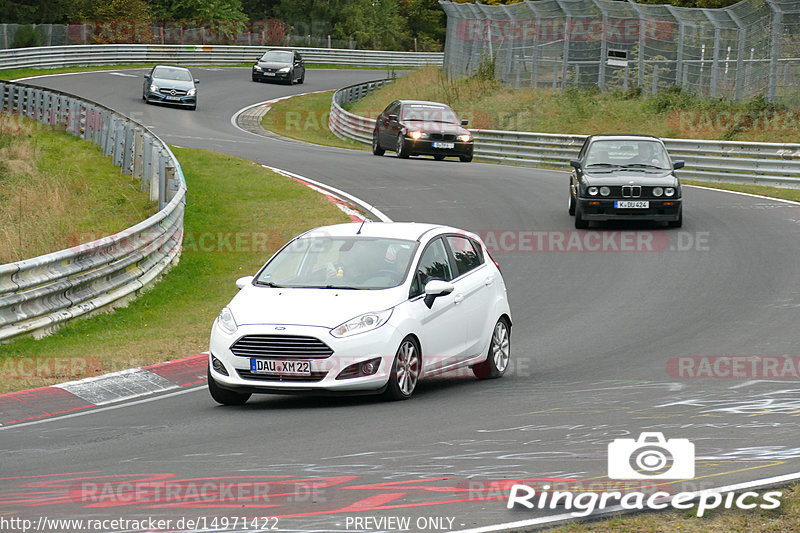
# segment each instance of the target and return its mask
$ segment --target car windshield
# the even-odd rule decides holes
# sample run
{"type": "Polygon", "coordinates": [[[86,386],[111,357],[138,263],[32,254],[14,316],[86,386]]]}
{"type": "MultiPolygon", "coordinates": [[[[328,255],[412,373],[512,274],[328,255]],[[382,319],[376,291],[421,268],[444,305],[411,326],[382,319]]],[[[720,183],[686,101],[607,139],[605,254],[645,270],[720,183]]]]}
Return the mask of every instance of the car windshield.
{"type": "Polygon", "coordinates": [[[438,106],[419,104],[403,105],[401,116],[401,120],[406,121],[418,121],[442,123],[459,124],[458,118],[454,111],[448,107],[444,106],[438,106]]]}
{"type": "Polygon", "coordinates": [[[621,140],[602,140],[593,142],[589,147],[586,157],[586,167],[610,167],[656,169],[665,170],[669,169],[669,159],[665,149],[661,143],[653,140],[637,140],[623,139],[621,140]]]}
{"type": "Polygon", "coordinates": [[[153,72],[153,77],[161,79],[183,81],[192,81],[192,76],[188,70],[179,68],[163,67],[157,67],[153,72]]]}
{"type": "Polygon", "coordinates": [[[292,62],[293,54],[292,52],[282,51],[268,51],[261,57],[260,61],[265,62],[278,62],[287,63],[292,62]]]}
{"type": "Polygon", "coordinates": [[[275,255],[257,276],[255,284],[276,287],[344,289],[383,289],[398,286],[406,277],[417,243],[407,240],[354,236],[342,237],[316,236],[295,239],[275,255]]]}

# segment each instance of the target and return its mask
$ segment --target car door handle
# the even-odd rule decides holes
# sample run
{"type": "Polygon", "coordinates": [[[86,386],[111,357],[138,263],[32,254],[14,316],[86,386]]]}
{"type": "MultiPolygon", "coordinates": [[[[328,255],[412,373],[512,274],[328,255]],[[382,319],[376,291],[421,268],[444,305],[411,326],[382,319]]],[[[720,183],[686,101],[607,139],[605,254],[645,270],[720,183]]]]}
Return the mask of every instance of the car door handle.
{"type": "Polygon", "coordinates": [[[492,284],[494,280],[494,276],[489,276],[485,279],[484,283],[487,287],[488,286],[492,284]]]}
{"type": "Polygon", "coordinates": [[[464,300],[463,294],[458,293],[460,294],[456,294],[454,298],[454,303],[457,304],[458,304],[464,300]]]}

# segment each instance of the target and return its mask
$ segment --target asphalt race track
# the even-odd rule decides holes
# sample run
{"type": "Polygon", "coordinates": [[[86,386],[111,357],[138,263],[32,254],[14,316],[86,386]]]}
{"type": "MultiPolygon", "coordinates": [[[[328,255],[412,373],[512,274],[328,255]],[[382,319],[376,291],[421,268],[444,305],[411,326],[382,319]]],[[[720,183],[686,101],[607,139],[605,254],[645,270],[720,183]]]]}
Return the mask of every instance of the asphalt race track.
{"type": "MultiPolygon", "coordinates": [[[[713,488],[800,472],[800,386],[797,379],[688,379],[669,375],[667,361],[678,356],[800,356],[800,205],[698,188],[685,188],[685,224],[679,231],[644,225],[605,226],[575,233],[567,208],[567,176],[562,172],[424,158],[403,159],[256,136],[234,128],[230,116],[251,104],[290,94],[335,88],[384,76],[383,71],[310,70],[305,85],[287,86],[252,83],[247,69],[194,69],[200,83],[198,111],[144,105],[140,98],[143,69],[47,77],[29,82],[70,92],[104,104],[145,123],[170,144],[216,150],[288,170],[356,195],[396,220],[444,223],[479,232],[490,241],[509,288],[513,317],[512,367],[502,380],[479,382],[466,374],[423,380],[411,402],[389,403],[369,398],[304,398],[256,395],[244,407],[219,407],[202,387],[121,407],[0,429],[0,516],[165,519],[227,517],[262,517],[254,530],[270,528],[305,531],[394,530],[407,518],[413,531],[459,530],[565,513],[565,509],[506,510],[507,487],[515,479],[534,485],[564,483],[576,490],[620,487],[607,478],[607,445],[616,438],[636,438],[640,432],[663,432],[667,438],[688,438],[696,445],[696,475],[690,482],[661,481],[658,489],[673,492],[713,488]]],[[[637,485],[653,491],[655,481],[637,485]]]]}

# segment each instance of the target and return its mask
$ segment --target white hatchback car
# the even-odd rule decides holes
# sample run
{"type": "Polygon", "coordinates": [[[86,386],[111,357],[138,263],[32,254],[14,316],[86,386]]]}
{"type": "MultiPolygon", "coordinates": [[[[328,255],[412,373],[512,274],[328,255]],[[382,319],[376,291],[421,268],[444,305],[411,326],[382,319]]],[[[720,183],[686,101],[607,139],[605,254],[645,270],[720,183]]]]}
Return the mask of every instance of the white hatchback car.
{"type": "Polygon", "coordinates": [[[286,244],[253,276],[237,279],[238,292],[214,322],[210,339],[208,385],[212,398],[224,405],[242,405],[252,393],[305,394],[345,393],[384,394],[393,399],[408,399],[413,393],[419,378],[468,367],[480,378],[500,378],[509,366],[511,318],[504,280],[481,240],[476,235],[450,227],[413,223],[367,223],[338,224],[308,231],[286,244]]]}

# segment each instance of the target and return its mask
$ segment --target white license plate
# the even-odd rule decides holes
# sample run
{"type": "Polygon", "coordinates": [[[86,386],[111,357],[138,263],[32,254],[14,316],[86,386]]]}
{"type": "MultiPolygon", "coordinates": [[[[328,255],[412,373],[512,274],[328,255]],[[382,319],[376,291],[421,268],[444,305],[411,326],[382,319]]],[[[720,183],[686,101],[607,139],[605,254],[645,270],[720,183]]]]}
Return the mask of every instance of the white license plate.
{"type": "Polygon", "coordinates": [[[454,143],[450,142],[433,142],[433,148],[449,149],[453,149],[454,147],[454,143]]]}
{"type": "Polygon", "coordinates": [[[622,209],[645,209],[649,208],[649,201],[615,201],[615,208],[622,209]]]}
{"type": "Polygon", "coordinates": [[[273,72],[265,72],[264,75],[267,76],[274,76],[277,74],[273,72]]]}
{"type": "Polygon", "coordinates": [[[177,96],[167,96],[166,99],[170,101],[180,101],[181,99],[181,97],[177,96]]]}
{"type": "Polygon", "coordinates": [[[252,373],[261,374],[272,374],[294,376],[310,376],[311,373],[310,362],[306,361],[267,360],[257,359],[251,358],[250,363],[250,369],[252,373]]]}

